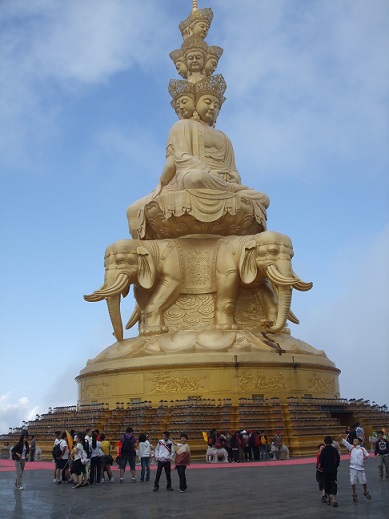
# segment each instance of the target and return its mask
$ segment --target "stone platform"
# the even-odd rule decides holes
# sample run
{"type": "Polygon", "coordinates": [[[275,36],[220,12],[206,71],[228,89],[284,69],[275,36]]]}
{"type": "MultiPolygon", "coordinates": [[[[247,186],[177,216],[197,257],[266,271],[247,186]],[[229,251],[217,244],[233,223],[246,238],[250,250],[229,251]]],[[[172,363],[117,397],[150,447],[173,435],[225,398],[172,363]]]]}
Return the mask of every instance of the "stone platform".
{"type": "Polygon", "coordinates": [[[324,353],[286,334],[277,334],[277,341],[268,339],[265,334],[255,335],[251,332],[237,331],[191,332],[186,331],[154,337],[141,337],[116,343],[102,351],[96,358],[91,360],[76,379],[79,385],[78,404],[107,403],[112,410],[118,401],[146,400],[157,406],[159,401],[192,398],[230,399],[234,406],[240,399],[260,395],[266,398],[279,397],[282,402],[291,396],[299,397],[308,394],[320,397],[334,398],[339,396],[338,376],[340,372],[324,353]]]}
{"type": "MultiPolygon", "coordinates": [[[[152,493],[152,482],[131,484],[127,472],[124,484],[119,484],[118,479],[112,484],[107,483],[74,490],[67,484],[57,485],[52,483],[54,463],[27,463],[23,479],[24,491],[14,489],[15,469],[11,460],[0,460],[0,518],[5,519],[67,519],[93,517],[101,519],[120,519],[130,517],[134,519],[170,519],[176,517],[191,519],[256,519],[263,517],[274,519],[330,518],[366,518],[383,519],[387,517],[387,504],[389,500],[389,481],[379,481],[375,460],[371,459],[365,464],[369,490],[373,500],[367,501],[362,494],[362,488],[358,487],[359,503],[353,503],[351,496],[348,455],[343,455],[338,476],[338,509],[322,504],[315,477],[315,462],[313,458],[297,460],[218,465],[193,464],[187,471],[188,491],[182,494],[178,492],[178,475],[172,470],[172,482],[175,492],[167,492],[164,487],[165,480],[162,474],[159,493],[152,493]]],[[[155,474],[155,466],[152,466],[151,481],[155,474]]],[[[118,477],[118,471],[114,469],[114,477],[118,477]]],[[[137,479],[139,479],[139,467],[137,467],[137,479]]]]}

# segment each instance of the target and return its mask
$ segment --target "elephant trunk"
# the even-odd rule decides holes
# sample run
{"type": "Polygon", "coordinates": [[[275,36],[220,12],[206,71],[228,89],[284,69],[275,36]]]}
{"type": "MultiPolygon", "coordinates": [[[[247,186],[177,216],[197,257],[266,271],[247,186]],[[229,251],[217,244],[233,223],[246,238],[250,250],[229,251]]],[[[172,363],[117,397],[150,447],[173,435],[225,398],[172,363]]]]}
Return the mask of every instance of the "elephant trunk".
{"type": "Polygon", "coordinates": [[[275,323],[266,330],[272,333],[277,333],[281,331],[284,327],[289,314],[292,296],[292,287],[279,287],[278,294],[278,311],[276,323],[275,323]]]}
{"type": "Polygon", "coordinates": [[[106,298],[108,310],[114,331],[114,335],[118,342],[123,341],[123,327],[120,309],[120,301],[121,297],[119,293],[115,295],[106,298]]]}

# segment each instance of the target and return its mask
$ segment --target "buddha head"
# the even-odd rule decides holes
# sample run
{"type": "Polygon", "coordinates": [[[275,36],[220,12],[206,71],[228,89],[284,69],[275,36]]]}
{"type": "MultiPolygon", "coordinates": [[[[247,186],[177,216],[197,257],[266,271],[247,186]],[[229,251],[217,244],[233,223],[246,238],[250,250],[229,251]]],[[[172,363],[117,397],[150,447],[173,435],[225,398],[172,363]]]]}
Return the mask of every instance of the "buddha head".
{"type": "Polygon", "coordinates": [[[179,28],[181,32],[182,36],[184,40],[194,35],[199,37],[204,40],[208,33],[213,17],[213,11],[209,8],[200,9],[194,8],[187,18],[179,24],[179,28]]]}
{"type": "Polygon", "coordinates": [[[181,49],[184,57],[184,62],[188,70],[188,76],[195,74],[201,74],[203,71],[208,47],[206,43],[200,38],[196,36],[192,36],[183,42],[181,49]]]}
{"type": "Polygon", "coordinates": [[[194,85],[188,81],[178,80],[171,80],[169,83],[168,90],[172,98],[171,105],[177,114],[180,119],[191,119],[195,111],[195,104],[194,85]]]}
{"type": "Polygon", "coordinates": [[[194,85],[195,92],[196,112],[200,120],[212,127],[215,125],[216,121],[222,105],[225,100],[224,94],[226,89],[226,84],[222,75],[216,75],[205,78],[194,85]]]}
{"type": "Polygon", "coordinates": [[[179,75],[185,79],[187,78],[188,73],[188,69],[185,63],[185,59],[183,53],[181,49],[176,49],[169,54],[170,57],[174,63],[177,71],[179,75]]]}
{"type": "Polygon", "coordinates": [[[208,76],[212,75],[215,71],[217,67],[220,58],[223,52],[223,48],[216,46],[209,46],[206,55],[204,69],[206,76],[208,76]]]}

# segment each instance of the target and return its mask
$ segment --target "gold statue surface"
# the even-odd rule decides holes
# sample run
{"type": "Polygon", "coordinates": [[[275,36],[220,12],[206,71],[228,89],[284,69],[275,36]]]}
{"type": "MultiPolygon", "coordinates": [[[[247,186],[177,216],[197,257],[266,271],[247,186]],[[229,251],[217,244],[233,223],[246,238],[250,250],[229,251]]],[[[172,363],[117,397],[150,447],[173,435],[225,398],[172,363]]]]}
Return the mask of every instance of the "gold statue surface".
{"type": "MultiPolygon", "coordinates": [[[[172,99],[171,104],[179,119],[169,131],[166,150],[166,160],[157,186],[153,192],[130,205],[127,211],[128,224],[132,239],[119,240],[108,247],[105,256],[105,276],[103,286],[84,298],[90,302],[106,300],[116,342],[91,361],[80,377],[81,384],[90,376],[115,371],[148,370],[152,372],[166,365],[166,359],[185,370],[195,370],[197,377],[209,377],[203,362],[216,367],[237,361],[237,353],[250,366],[276,366],[282,354],[300,355],[300,363],[310,365],[316,361],[317,369],[332,368],[332,379],[336,370],[324,353],[291,336],[287,326],[287,319],[296,324],[298,320],[291,310],[292,290],[305,291],[312,289],[312,283],[303,282],[292,269],[293,247],[289,236],[267,229],[267,212],[270,202],[267,195],[244,185],[236,166],[233,146],[226,134],[214,127],[225,99],[226,83],[221,74],[214,74],[223,52],[219,46],[207,46],[206,39],[213,17],[211,8],[199,9],[194,1],[192,12],[179,26],[183,39],[181,48],[171,52],[170,56],[183,79],[171,79],[168,89],[172,99]],[[126,297],[132,284],[137,305],[124,328],[128,329],[138,324],[140,337],[125,339],[120,305],[121,297],[126,297]]],[[[223,392],[238,392],[233,369],[223,384],[223,392]]],[[[132,394],[150,395],[153,390],[147,388],[146,379],[142,379],[137,390],[133,389],[132,394]]],[[[290,387],[283,381],[285,392],[297,383],[290,381],[290,387]]],[[[289,367],[290,359],[282,363],[289,367]]]]}

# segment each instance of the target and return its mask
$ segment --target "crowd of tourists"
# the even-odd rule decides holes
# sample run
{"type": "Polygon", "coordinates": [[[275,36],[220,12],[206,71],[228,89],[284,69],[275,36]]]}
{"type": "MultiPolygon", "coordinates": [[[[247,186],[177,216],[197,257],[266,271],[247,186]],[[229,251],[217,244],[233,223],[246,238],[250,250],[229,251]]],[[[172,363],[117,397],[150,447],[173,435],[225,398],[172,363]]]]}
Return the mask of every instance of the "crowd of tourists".
{"type": "MultiPolygon", "coordinates": [[[[330,436],[326,436],[323,443],[318,446],[318,450],[316,458],[316,478],[321,494],[322,503],[335,507],[339,506],[337,499],[338,488],[337,481],[337,474],[340,461],[340,444],[330,436]]],[[[362,485],[363,493],[364,497],[370,501],[372,497],[367,487],[367,481],[364,464],[369,458],[369,453],[364,446],[365,440],[364,429],[357,423],[350,428],[346,429],[346,438],[339,434],[339,439],[341,443],[347,450],[350,456],[350,481],[352,492],[352,498],[354,503],[358,503],[357,484],[362,485]]],[[[387,431],[384,427],[383,430],[377,432],[377,438],[374,453],[378,463],[379,479],[383,480],[385,471],[385,479],[389,481],[389,442],[386,436],[387,431]]]]}
{"type": "MultiPolygon", "coordinates": [[[[112,467],[114,460],[110,453],[110,444],[104,433],[89,428],[82,432],[68,431],[56,431],[52,452],[53,460],[55,464],[53,475],[53,483],[60,485],[64,483],[70,483],[73,489],[115,481],[112,472],[112,467]]],[[[150,482],[150,468],[151,458],[154,457],[157,465],[153,491],[158,492],[160,479],[163,471],[166,477],[166,489],[172,492],[171,469],[171,464],[174,459],[179,479],[179,492],[183,493],[187,490],[186,475],[186,468],[190,463],[190,448],[187,442],[189,436],[185,433],[181,433],[179,441],[171,440],[169,431],[165,431],[155,447],[150,442],[147,434],[142,433],[136,438],[132,428],[128,427],[117,443],[115,460],[119,467],[119,482],[123,484],[127,463],[131,474],[131,482],[136,483],[135,470],[137,455],[141,466],[139,482],[150,482]]],[[[25,464],[31,454],[27,431],[23,431],[18,442],[11,450],[12,458],[15,462],[16,472],[15,488],[23,491],[22,478],[25,464]]]]}
{"type": "Polygon", "coordinates": [[[289,459],[289,449],[283,442],[281,432],[279,429],[273,438],[268,438],[264,430],[256,430],[250,431],[243,429],[235,431],[219,431],[213,428],[208,435],[203,431],[203,436],[208,445],[206,453],[206,463],[213,463],[221,462],[230,463],[237,463],[255,461],[266,461],[272,459],[289,459]]]}
{"type": "MultiPolygon", "coordinates": [[[[119,483],[123,483],[127,464],[131,475],[131,483],[136,483],[136,456],[140,464],[140,475],[139,482],[150,482],[150,462],[154,457],[157,465],[153,491],[158,492],[162,473],[165,473],[167,491],[173,491],[171,472],[173,460],[177,470],[180,493],[187,490],[186,468],[190,463],[190,450],[187,433],[181,433],[179,441],[171,440],[169,431],[165,431],[155,447],[150,442],[147,434],[143,432],[136,438],[133,429],[129,426],[117,442],[115,459],[110,455],[111,447],[104,433],[89,428],[82,432],[68,431],[56,431],[52,453],[55,464],[52,482],[59,485],[66,483],[71,484],[73,489],[114,481],[112,467],[115,460],[119,467],[119,483]]],[[[324,443],[319,445],[316,460],[316,477],[321,493],[322,502],[337,507],[337,473],[340,460],[340,443],[346,448],[350,455],[350,478],[353,502],[358,502],[356,484],[362,484],[364,498],[370,500],[371,496],[367,488],[367,481],[364,469],[364,463],[370,456],[364,445],[365,439],[363,428],[358,424],[354,426],[346,431],[346,439],[340,434],[338,442],[330,436],[324,437],[324,443]]],[[[283,443],[281,432],[277,431],[276,435],[269,439],[264,430],[219,431],[213,428],[209,433],[202,433],[208,445],[206,458],[207,462],[214,463],[220,461],[235,463],[250,461],[268,460],[274,455],[275,459],[289,458],[289,451],[283,443]]],[[[28,431],[23,431],[18,441],[11,449],[12,458],[15,462],[16,472],[15,487],[23,491],[22,478],[25,464],[28,459],[34,459],[35,439],[33,435],[29,444],[28,431]]],[[[378,462],[379,478],[389,480],[389,443],[386,429],[377,432],[374,454],[378,462]]]]}

